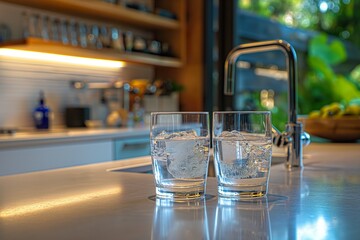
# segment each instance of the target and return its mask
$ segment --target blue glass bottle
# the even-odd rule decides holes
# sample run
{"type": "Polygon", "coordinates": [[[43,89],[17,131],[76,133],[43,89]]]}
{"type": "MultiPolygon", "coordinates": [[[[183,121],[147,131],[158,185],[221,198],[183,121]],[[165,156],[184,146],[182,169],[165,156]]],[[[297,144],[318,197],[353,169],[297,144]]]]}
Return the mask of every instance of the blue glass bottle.
{"type": "Polygon", "coordinates": [[[33,115],[35,126],[38,129],[48,129],[49,127],[49,116],[50,110],[45,104],[44,92],[42,90],[40,93],[39,104],[34,110],[33,115]]]}

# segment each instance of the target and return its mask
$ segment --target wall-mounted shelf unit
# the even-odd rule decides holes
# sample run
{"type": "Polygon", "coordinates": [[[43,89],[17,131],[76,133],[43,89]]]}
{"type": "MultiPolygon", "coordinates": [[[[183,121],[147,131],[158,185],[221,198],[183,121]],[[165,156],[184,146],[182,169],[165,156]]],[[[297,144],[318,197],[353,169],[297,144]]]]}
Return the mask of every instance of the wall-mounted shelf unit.
{"type": "Polygon", "coordinates": [[[203,71],[203,50],[204,8],[205,0],[198,0],[194,1],[186,0],[148,0],[152,9],[164,9],[173,13],[176,15],[176,20],[160,16],[156,14],[139,11],[99,0],[0,0],[0,2],[6,2],[11,4],[50,11],[66,15],[70,17],[87,19],[100,22],[106,22],[110,24],[150,33],[157,41],[168,43],[172,57],[165,57],[156,55],[133,52],[124,52],[111,49],[85,49],[63,45],[59,43],[49,42],[31,38],[17,42],[12,42],[4,43],[1,47],[62,54],[76,56],[108,59],[149,65],[154,67],[155,79],[171,79],[184,86],[185,90],[180,93],[180,110],[188,111],[203,110],[203,85],[205,85],[203,71]]]}
{"type": "MultiPolygon", "coordinates": [[[[146,64],[164,67],[179,67],[185,62],[186,56],[186,25],[185,20],[186,0],[180,0],[168,2],[163,0],[154,0],[154,8],[160,8],[167,9],[172,12],[177,16],[176,20],[160,16],[156,14],[136,10],[98,0],[3,0],[0,1],[29,7],[51,11],[77,17],[87,18],[93,20],[106,21],[112,24],[120,24],[139,29],[153,33],[156,39],[168,43],[172,54],[175,58],[164,57],[155,55],[129,52],[119,54],[117,51],[113,51],[106,49],[99,51],[71,48],[65,46],[63,51],[70,55],[72,50],[76,54],[85,55],[88,57],[92,57],[126,61],[142,64],[146,64]]],[[[50,44],[46,42],[32,39],[28,39],[19,44],[15,44],[12,48],[24,48],[35,51],[39,50],[43,52],[47,50],[56,53],[61,47],[60,45],[50,44]],[[44,49],[39,45],[44,44],[44,49]]],[[[7,46],[12,45],[6,43],[7,46]]]]}
{"type": "Polygon", "coordinates": [[[181,27],[179,21],[159,16],[155,14],[139,11],[108,3],[98,0],[32,0],[1,0],[4,2],[12,3],[30,7],[53,11],[55,12],[84,17],[88,17],[99,20],[117,21],[122,23],[149,29],[158,29],[177,30],[181,27]]]}
{"type": "Polygon", "coordinates": [[[160,56],[142,53],[117,51],[118,50],[102,48],[104,49],[94,49],[88,48],[74,47],[70,45],[63,45],[62,43],[51,41],[46,41],[42,39],[36,38],[29,38],[27,39],[7,42],[7,43],[0,44],[0,48],[7,48],[19,50],[35,51],[37,52],[57,54],[71,56],[91,58],[111,60],[120,61],[157,66],[168,67],[180,67],[182,63],[180,59],[160,56]]]}

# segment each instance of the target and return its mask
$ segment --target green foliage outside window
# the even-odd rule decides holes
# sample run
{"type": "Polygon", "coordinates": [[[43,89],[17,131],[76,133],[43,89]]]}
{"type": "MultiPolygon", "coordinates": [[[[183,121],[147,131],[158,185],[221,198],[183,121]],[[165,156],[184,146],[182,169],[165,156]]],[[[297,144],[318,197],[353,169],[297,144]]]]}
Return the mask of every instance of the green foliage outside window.
{"type": "Polygon", "coordinates": [[[262,16],[268,17],[281,23],[294,28],[313,30],[322,33],[310,40],[307,55],[307,71],[305,77],[299,85],[299,108],[301,114],[306,114],[314,110],[320,109],[324,105],[336,102],[347,104],[352,100],[360,98],[360,64],[349,72],[340,74],[335,71],[340,65],[346,61],[348,57],[343,42],[336,40],[330,41],[328,35],[336,36],[340,39],[346,40],[352,42],[355,46],[360,47],[360,33],[359,29],[360,23],[360,0],[239,0],[238,5],[240,9],[250,11],[262,16]]]}
{"type": "Polygon", "coordinates": [[[358,46],[360,46],[360,33],[359,29],[360,23],[360,1],[358,0],[239,0],[238,4],[239,8],[245,10],[253,12],[262,16],[268,17],[286,25],[291,27],[318,31],[333,35],[345,40],[348,40],[358,46]]]}
{"type": "Polygon", "coordinates": [[[338,65],[346,61],[347,57],[345,48],[342,42],[338,40],[330,41],[326,34],[320,34],[312,39],[309,44],[307,63],[308,65],[308,70],[303,84],[299,86],[299,98],[300,108],[302,113],[308,113],[313,110],[317,110],[326,105],[335,102],[347,104],[352,100],[360,98],[360,65],[356,66],[348,75],[338,74],[333,69],[338,65]]]}

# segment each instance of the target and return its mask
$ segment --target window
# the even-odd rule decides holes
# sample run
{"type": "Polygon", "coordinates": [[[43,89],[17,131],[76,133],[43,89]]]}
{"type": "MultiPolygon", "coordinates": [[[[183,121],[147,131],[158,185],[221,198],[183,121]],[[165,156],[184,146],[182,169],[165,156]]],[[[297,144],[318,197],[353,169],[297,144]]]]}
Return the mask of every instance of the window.
{"type": "Polygon", "coordinates": [[[311,111],[331,102],[348,102],[352,99],[360,98],[360,31],[356,31],[360,25],[360,15],[356,9],[360,9],[360,1],[352,0],[238,0],[221,1],[214,0],[212,4],[215,13],[215,23],[206,29],[212,32],[217,44],[213,48],[213,62],[219,64],[213,67],[213,92],[217,92],[213,105],[213,109],[220,110],[230,109],[239,110],[246,108],[258,108],[271,110],[275,121],[280,129],[287,120],[287,86],[285,57],[281,53],[273,52],[260,55],[244,56],[237,65],[241,82],[236,88],[237,92],[233,97],[229,98],[223,94],[223,66],[227,54],[235,46],[243,43],[277,39],[287,40],[295,48],[298,58],[298,113],[307,114],[311,111]]]}

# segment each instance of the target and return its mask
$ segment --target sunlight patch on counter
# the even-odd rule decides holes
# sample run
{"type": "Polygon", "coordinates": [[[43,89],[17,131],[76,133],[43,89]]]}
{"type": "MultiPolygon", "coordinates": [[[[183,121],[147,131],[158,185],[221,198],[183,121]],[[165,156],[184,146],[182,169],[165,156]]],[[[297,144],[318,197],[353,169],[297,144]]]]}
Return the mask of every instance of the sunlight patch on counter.
{"type": "Polygon", "coordinates": [[[312,223],[308,223],[304,225],[299,227],[296,234],[297,235],[297,239],[316,239],[318,240],[327,239],[328,231],[328,224],[325,220],[323,216],[319,216],[316,220],[316,221],[312,223]]]}
{"type": "Polygon", "coordinates": [[[24,215],[42,211],[55,208],[79,203],[91,200],[98,198],[101,198],[113,195],[120,194],[122,190],[119,188],[108,188],[110,189],[96,191],[74,195],[68,197],[58,198],[52,200],[37,202],[16,207],[12,208],[7,208],[0,211],[0,218],[5,218],[9,217],[22,216],[24,215]]]}

